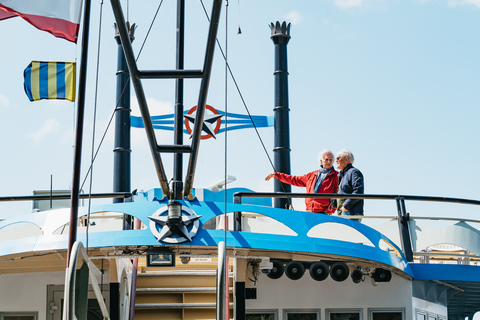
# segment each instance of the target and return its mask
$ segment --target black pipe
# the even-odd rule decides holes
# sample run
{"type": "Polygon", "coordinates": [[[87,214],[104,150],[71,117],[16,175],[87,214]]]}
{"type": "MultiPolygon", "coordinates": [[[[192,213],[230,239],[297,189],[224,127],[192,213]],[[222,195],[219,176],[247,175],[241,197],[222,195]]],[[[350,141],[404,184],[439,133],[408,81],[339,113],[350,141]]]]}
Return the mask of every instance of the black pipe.
{"type": "Polygon", "coordinates": [[[138,72],[137,77],[143,79],[158,79],[160,78],[165,79],[176,78],[180,79],[187,78],[203,78],[205,73],[201,70],[143,70],[138,72]]]}
{"type": "MultiPolygon", "coordinates": [[[[116,94],[115,123],[114,157],[113,174],[113,192],[129,192],[131,189],[131,162],[130,133],[131,129],[130,124],[130,117],[131,113],[130,102],[130,85],[128,68],[121,43],[117,26],[115,24],[115,39],[118,45],[117,54],[116,94]]],[[[124,215],[124,229],[132,229],[132,217],[128,215],[124,215]]],[[[127,21],[127,28],[132,42],[134,39],[135,24],[131,28],[127,21]]],[[[124,202],[124,199],[114,198],[112,202],[117,203],[124,202]]]]}
{"type": "Polygon", "coordinates": [[[72,181],[70,213],[69,238],[69,242],[67,254],[67,267],[69,264],[71,250],[76,240],[78,216],[78,209],[80,189],[81,158],[83,138],[83,134],[85,107],[86,82],[87,70],[88,47],[89,35],[89,29],[91,6],[91,0],[85,0],[84,17],[83,24],[82,45],[79,80],[77,112],[77,119],[75,135],[74,157],[73,176],[72,181]]]}
{"type": "MultiPolygon", "coordinates": [[[[274,74],[275,86],[275,100],[274,115],[275,119],[274,130],[275,134],[274,139],[274,163],[275,171],[290,174],[291,170],[290,165],[289,118],[288,85],[287,48],[290,37],[290,22],[287,26],[286,21],[281,24],[277,21],[275,24],[271,23],[271,38],[274,43],[275,51],[275,70],[274,74]]],[[[283,183],[274,178],[274,192],[291,192],[291,185],[283,183]]],[[[279,208],[286,208],[291,200],[282,198],[274,198],[274,207],[279,208]]]]}
{"type": "Polygon", "coordinates": [[[405,197],[397,197],[396,199],[398,218],[398,223],[402,248],[403,251],[408,262],[413,262],[413,252],[410,234],[408,222],[410,217],[406,211],[405,204],[405,197]]]}
{"type": "MultiPolygon", "coordinates": [[[[183,115],[184,107],[183,103],[184,87],[184,80],[180,78],[176,80],[176,100],[174,114],[174,142],[175,146],[181,146],[183,143],[183,122],[184,124],[183,115]]],[[[184,48],[185,32],[184,28],[185,22],[185,0],[177,0],[177,31],[176,44],[177,48],[176,52],[176,70],[184,70],[184,48]]],[[[183,182],[182,180],[183,176],[183,153],[177,151],[174,155],[174,159],[172,193],[172,200],[182,200],[183,182]]]]}
{"type": "Polygon", "coordinates": [[[245,320],[246,318],[246,293],[245,282],[238,282],[238,280],[235,284],[235,319],[238,320],[245,320]]]}
{"type": "Polygon", "coordinates": [[[111,280],[110,285],[109,295],[110,299],[110,313],[109,315],[111,320],[116,320],[120,319],[120,304],[121,306],[120,297],[120,284],[117,282],[112,282],[111,280]]]}

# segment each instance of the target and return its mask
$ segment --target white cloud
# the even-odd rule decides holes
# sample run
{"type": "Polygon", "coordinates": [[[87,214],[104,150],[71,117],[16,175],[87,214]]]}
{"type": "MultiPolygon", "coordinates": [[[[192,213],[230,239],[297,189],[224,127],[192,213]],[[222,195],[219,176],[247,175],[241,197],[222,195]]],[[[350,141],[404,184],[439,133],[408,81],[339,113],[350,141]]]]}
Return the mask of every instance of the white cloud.
{"type": "Polygon", "coordinates": [[[341,8],[345,8],[360,7],[366,1],[364,0],[334,0],[334,5],[341,8]]]}
{"type": "MultiPolygon", "coordinates": [[[[169,101],[161,101],[154,98],[146,98],[148,107],[151,116],[166,114],[169,114],[174,112],[173,103],[169,101]]],[[[140,116],[141,115],[137,99],[134,96],[131,101],[132,113],[132,115],[136,116],[140,116]]]]}
{"type": "Polygon", "coordinates": [[[303,18],[302,17],[299,12],[295,11],[291,11],[284,17],[286,21],[288,21],[293,25],[297,25],[301,23],[303,18]]]}
{"type": "Polygon", "coordinates": [[[7,96],[0,94],[0,107],[8,107],[10,106],[10,102],[7,96]]]}
{"type": "Polygon", "coordinates": [[[448,3],[449,6],[454,7],[465,5],[472,5],[478,7],[476,8],[480,8],[480,0],[449,0],[448,3]]]}
{"type": "MultiPolygon", "coordinates": [[[[173,114],[174,110],[173,103],[169,101],[161,101],[154,98],[147,98],[147,103],[150,114],[150,116],[164,115],[169,114],[173,114]]],[[[132,146],[136,145],[137,146],[141,145],[147,141],[144,129],[132,128],[131,135],[131,142],[132,146]]],[[[162,131],[161,134],[156,129],[157,143],[161,144],[170,143],[172,142],[171,133],[173,132],[166,131],[162,131]]],[[[135,116],[139,116],[141,115],[137,99],[132,97],[131,103],[132,115],[135,116]]]]}
{"type": "Polygon", "coordinates": [[[53,119],[47,119],[42,127],[38,130],[30,135],[28,136],[33,140],[34,144],[38,144],[38,142],[44,138],[44,137],[57,132],[60,126],[60,124],[57,120],[53,119]]]}

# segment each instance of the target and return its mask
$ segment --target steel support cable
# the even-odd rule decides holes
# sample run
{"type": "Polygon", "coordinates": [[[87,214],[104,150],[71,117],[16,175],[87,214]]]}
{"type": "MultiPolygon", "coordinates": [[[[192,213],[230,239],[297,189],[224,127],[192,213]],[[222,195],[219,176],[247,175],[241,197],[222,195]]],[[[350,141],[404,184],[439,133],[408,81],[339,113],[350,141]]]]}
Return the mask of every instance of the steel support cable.
{"type": "Polygon", "coordinates": [[[158,7],[156,12],[153,18],[151,23],[144,40],[141,47],[140,48],[139,52],[135,61],[138,61],[138,59],[140,55],[143,50],[145,44],[147,40],[151,30],[155,21],[159,11],[163,3],[163,0],[161,0],[158,7]]]}
{"type": "MultiPolygon", "coordinates": [[[[238,84],[228,63],[226,56],[218,39],[216,39],[219,49],[225,61],[227,67],[238,93],[240,98],[249,117],[255,130],[255,131],[264,151],[273,170],[276,172],[276,169],[262,139],[259,133],[257,126],[256,126],[242,94],[238,84]]],[[[210,21],[208,14],[202,0],[200,0],[202,5],[203,9],[208,21],[210,21]]],[[[289,197],[287,200],[293,210],[293,205],[289,197]]],[[[282,183],[280,184],[285,194],[287,193],[282,183]]],[[[225,120],[227,117],[225,115],[225,120]]],[[[226,134],[226,129],[225,132],[226,134]]]]}
{"type": "Polygon", "coordinates": [[[223,277],[221,283],[224,284],[216,288],[220,290],[220,295],[223,295],[222,303],[218,306],[221,310],[217,310],[217,315],[222,315],[221,317],[217,316],[217,320],[229,318],[229,295],[228,282],[229,278],[228,265],[229,260],[226,254],[227,242],[228,219],[227,210],[227,193],[228,151],[227,144],[228,138],[227,130],[228,126],[227,116],[228,106],[228,74],[227,70],[228,52],[228,0],[226,0],[225,3],[225,69],[224,83],[225,89],[224,95],[225,103],[225,121],[224,125],[225,129],[224,150],[224,223],[224,245],[219,244],[219,250],[222,250],[223,258],[222,275],[220,272],[219,277],[223,277]]]}
{"type": "MultiPolygon", "coordinates": [[[[105,130],[94,157],[82,183],[81,188],[82,189],[92,169],[93,164],[98,154],[107,134],[111,124],[115,115],[115,112],[123,96],[126,89],[130,82],[130,77],[129,77],[122,91],[114,109],[105,130]]],[[[152,21],[150,25],[149,29],[140,49],[135,61],[139,59],[140,55],[148,37],[151,30],[154,22],[155,22],[157,15],[163,2],[163,0],[162,0],[159,5],[152,21]]],[[[98,74],[98,66],[97,68],[97,76],[98,74]]],[[[102,3],[103,5],[103,0],[102,3]]]]}
{"type": "Polygon", "coordinates": [[[184,195],[191,199],[194,196],[192,195],[193,183],[198,157],[199,147],[201,139],[202,126],[197,124],[203,123],[207,97],[211,76],[215,47],[215,43],[217,39],[217,34],[220,17],[222,0],[213,0],[212,16],[208,31],[207,41],[203,66],[203,71],[204,75],[201,80],[198,100],[197,105],[197,112],[195,118],[195,125],[192,132],[192,140],[191,145],[192,151],[189,158],[187,172],[185,180],[184,195]]]}
{"type": "Polygon", "coordinates": [[[99,23],[98,32],[97,57],[96,72],[96,79],[94,99],[93,125],[92,132],[91,162],[89,170],[91,171],[90,179],[88,205],[86,225],[86,251],[88,256],[89,242],[89,231],[91,208],[91,199],[93,179],[93,166],[95,147],[95,135],[96,123],[98,94],[99,72],[100,49],[101,47],[101,30],[103,18],[103,0],[101,0],[100,4],[99,23]]]}

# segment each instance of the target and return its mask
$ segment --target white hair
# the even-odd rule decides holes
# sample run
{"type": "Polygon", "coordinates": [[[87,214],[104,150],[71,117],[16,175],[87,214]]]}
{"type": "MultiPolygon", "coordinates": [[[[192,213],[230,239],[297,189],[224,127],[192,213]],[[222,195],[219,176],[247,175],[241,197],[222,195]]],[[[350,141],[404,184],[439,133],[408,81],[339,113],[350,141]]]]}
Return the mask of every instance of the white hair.
{"type": "Polygon", "coordinates": [[[346,149],[342,149],[337,153],[337,157],[346,158],[344,157],[348,158],[349,162],[349,163],[353,164],[354,162],[354,158],[353,154],[350,150],[346,149]]]}
{"type": "Polygon", "coordinates": [[[318,160],[321,161],[323,160],[323,156],[326,154],[331,154],[333,158],[334,156],[334,155],[332,151],[328,149],[324,149],[323,151],[318,154],[318,160]]]}

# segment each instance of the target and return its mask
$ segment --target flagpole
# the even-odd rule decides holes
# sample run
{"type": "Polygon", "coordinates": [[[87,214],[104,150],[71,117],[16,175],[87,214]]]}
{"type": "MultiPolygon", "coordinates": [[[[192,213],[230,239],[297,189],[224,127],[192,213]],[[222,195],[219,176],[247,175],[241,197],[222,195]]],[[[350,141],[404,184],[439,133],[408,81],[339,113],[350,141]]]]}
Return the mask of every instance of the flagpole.
{"type": "Polygon", "coordinates": [[[87,66],[88,46],[91,0],[85,0],[82,40],[82,46],[80,66],[77,111],[77,116],[74,152],[74,163],[71,194],[70,222],[69,233],[69,242],[67,254],[67,268],[70,261],[70,256],[73,245],[76,241],[77,231],[78,214],[80,179],[81,159],[83,137],[84,117],[85,102],[86,82],[87,66]]]}

